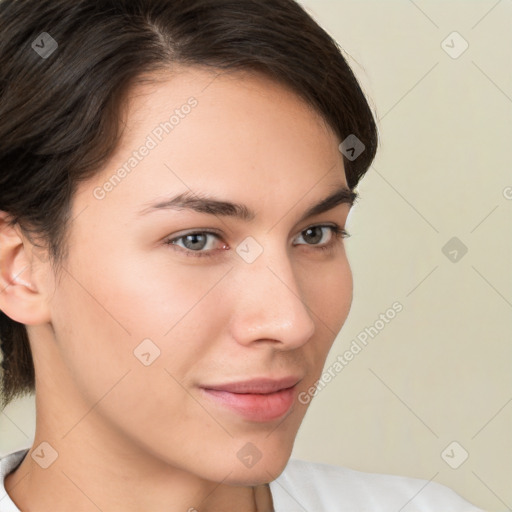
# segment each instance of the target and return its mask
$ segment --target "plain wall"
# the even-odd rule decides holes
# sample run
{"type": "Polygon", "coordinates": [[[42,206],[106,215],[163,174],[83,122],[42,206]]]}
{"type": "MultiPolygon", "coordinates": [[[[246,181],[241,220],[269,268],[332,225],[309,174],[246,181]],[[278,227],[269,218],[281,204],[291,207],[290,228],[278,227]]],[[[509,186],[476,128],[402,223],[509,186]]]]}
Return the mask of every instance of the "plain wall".
{"type": "MultiPolygon", "coordinates": [[[[413,476],[445,484],[479,507],[494,512],[512,509],[512,335],[512,175],[510,161],[512,113],[512,79],[510,71],[512,48],[512,1],[302,0],[302,4],[339,43],[376,112],[381,140],[378,156],[357,190],[361,197],[349,217],[346,245],[354,276],[354,299],[349,318],[338,336],[326,362],[332,373],[312,402],[294,447],[293,457],[351,467],[363,471],[413,476]],[[390,306],[398,301],[403,309],[391,319],[390,306]],[[342,369],[332,366],[339,356],[344,357],[342,369]],[[468,43],[468,48],[454,59],[464,44],[455,31],[468,43]],[[352,347],[351,361],[343,354],[352,347]]],[[[0,413],[0,454],[31,444],[34,435],[35,403],[31,397],[15,402],[0,413]]]]}

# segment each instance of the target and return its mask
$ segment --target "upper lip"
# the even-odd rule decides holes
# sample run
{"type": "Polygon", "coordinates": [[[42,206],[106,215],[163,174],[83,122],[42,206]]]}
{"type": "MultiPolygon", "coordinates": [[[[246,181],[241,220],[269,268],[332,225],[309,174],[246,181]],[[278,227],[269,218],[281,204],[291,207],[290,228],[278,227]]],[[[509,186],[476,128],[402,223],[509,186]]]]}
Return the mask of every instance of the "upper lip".
{"type": "Polygon", "coordinates": [[[233,393],[241,393],[268,394],[292,387],[298,383],[301,379],[301,377],[293,376],[289,376],[277,379],[267,378],[257,378],[249,380],[235,382],[215,385],[200,386],[205,389],[230,392],[233,393]]]}

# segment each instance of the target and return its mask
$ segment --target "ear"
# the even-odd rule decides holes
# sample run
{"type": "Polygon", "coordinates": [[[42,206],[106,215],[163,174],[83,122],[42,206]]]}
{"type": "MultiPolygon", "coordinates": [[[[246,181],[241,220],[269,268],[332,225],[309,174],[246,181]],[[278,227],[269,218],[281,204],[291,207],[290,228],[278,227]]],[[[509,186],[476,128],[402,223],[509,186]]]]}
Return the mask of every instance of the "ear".
{"type": "Polygon", "coordinates": [[[37,263],[43,263],[38,258],[34,257],[33,246],[23,235],[18,225],[10,226],[8,222],[9,215],[5,212],[0,211],[0,309],[13,320],[26,325],[36,325],[50,322],[50,311],[47,303],[46,296],[35,281],[34,269],[37,263]]]}

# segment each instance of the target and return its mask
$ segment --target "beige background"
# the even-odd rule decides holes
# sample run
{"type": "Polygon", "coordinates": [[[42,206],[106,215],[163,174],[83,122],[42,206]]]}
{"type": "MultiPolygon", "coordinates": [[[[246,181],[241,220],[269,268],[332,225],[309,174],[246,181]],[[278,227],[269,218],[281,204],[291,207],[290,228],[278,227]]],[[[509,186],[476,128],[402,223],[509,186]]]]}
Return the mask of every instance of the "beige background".
{"type": "MultiPolygon", "coordinates": [[[[316,396],[297,439],[293,456],[367,471],[419,477],[448,485],[474,504],[493,512],[512,510],[512,263],[512,175],[510,161],[512,113],[512,1],[302,0],[303,4],[326,30],[339,42],[377,113],[382,146],[374,164],[358,189],[361,196],[349,218],[347,248],[354,275],[354,302],[349,319],[336,340],[326,367],[349,348],[354,339],[377,321],[396,300],[404,309],[372,338],[362,350],[316,396]],[[459,245],[442,248],[455,236],[459,245]],[[465,40],[469,46],[460,56],[465,40]],[[462,256],[461,244],[468,248],[462,256]],[[459,465],[467,451],[468,458],[459,465]]],[[[34,431],[34,401],[31,397],[10,405],[0,416],[0,454],[31,444],[34,431]]]]}

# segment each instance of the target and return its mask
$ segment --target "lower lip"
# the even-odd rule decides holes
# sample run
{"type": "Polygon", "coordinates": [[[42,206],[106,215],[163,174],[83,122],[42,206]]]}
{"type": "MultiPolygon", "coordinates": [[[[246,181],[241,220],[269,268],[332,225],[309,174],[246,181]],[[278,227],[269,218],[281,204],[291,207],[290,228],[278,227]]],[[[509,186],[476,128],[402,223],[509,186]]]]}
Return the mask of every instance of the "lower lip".
{"type": "Polygon", "coordinates": [[[293,387],[281,390],[277,392],[267,394],[239,393],[235,393],[210,389],[201,388],[209,397],[218,403],[235,411],[249,420],[259,422],[266,422],[278,419],[285,415],[290,409],[294,401],[295,393],[295,385],[293,387]]]}

